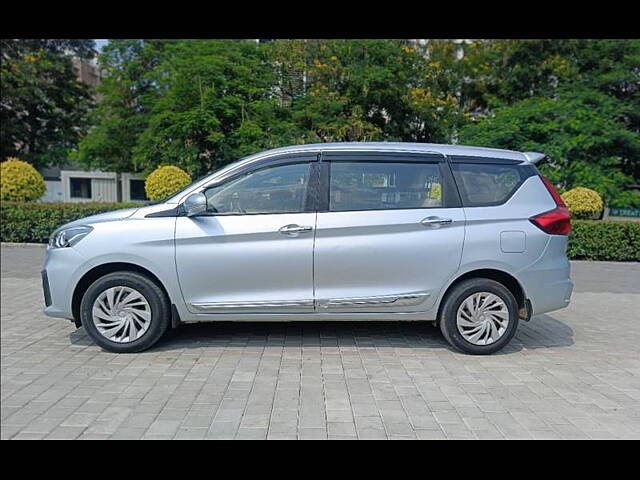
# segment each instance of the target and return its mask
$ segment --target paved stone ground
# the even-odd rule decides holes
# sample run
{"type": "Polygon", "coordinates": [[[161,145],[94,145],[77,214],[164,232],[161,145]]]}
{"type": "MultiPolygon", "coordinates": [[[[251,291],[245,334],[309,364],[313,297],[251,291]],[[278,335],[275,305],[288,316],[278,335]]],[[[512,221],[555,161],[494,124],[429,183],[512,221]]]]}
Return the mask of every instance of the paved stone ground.
{"type": "Polygon", "coordinates": [[[486,357],[467,356],[454,352],[430,324],[402,323],[347,323],[239,324],[226,323],[185,326],[168,334],[155,349],[140,354],[118,355],[104,352],[70,322],[44,317],[39,275],[43,252],[39,247],[2,247],[1,370],[1,435],[3,439],[201,438],[340,439],[409,439],[640,438],[640,264],[575,262],[572,269],[576,287],[571,307],[521,325],[512,343],[499,354],[486,357]]]}

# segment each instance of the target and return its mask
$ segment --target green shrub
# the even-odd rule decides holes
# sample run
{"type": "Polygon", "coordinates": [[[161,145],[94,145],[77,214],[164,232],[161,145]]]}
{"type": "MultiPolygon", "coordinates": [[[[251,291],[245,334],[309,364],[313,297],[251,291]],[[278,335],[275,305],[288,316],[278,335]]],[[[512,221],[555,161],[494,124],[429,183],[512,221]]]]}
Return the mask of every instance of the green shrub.
{"type": "Polygon", "coordinates": [[[26,201],[35,200],[41,197],[46,191],[46,186],[42,175],[32,166],[28,163],[15,158],[9,158],[0,164],[0,200],[15,201],[26,201]]]}
{"type": "Polygon", "coordinates": [[[128,203],[70,203],[0,202],[0,215],[2,220],[0,224],[0,240],[4,242],[17,242],[44,243],[48,242],[49,235],[58,227],[69,222],[92,215],[125,208],[140,207],[140,204],[128,203]]]}
{"type": "Polygon", "coordinates": [[[164,166],[156,169],[148,176],[145,182],[145,191],[149,200],[155,201],[162,200],[177,192],[191,183],[191,178],[188,174],[178,167],[174,166],[164,166]]]}
{"type": "Polygon", "coordinates": [[[602,212],[604,205],[601,197],[596,191],[583,187],[576,187],[560,195],[569,209],[572,217],[576,219],[592,219],[598,216],[602,212]]]}
{"type": "Polygon", "coordinates": [[[622,261],[640,261],[640,222],[604,221],[582,220],[573,220],[567,253],[569,258],[576,259],[622,261]]]}
{"type": "MultiPolygon", "coordinates": [[[[88,216],[120,209],[141,206],[134,203],[66,203],[0,202],[0,240],[4,242],[23,242],[46,243],[51,233],[61,225],[88,216]]],[[[571,234],[569,237],[568,258],[575,259],[622,261],[640,261],[640,222],[599,221],[573,220],[571,234]]]]}

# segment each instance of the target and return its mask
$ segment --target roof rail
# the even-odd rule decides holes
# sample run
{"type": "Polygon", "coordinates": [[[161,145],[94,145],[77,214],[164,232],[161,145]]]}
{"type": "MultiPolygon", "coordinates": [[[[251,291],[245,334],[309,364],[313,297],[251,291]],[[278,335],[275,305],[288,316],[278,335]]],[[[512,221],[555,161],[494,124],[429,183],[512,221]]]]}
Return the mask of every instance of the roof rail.
{"type": "Polygon", "coordinates": [[[543,153],[535,152],[523,152],[524,156],[525,156],[526,160],[533,164],[535,164],[547,157],[547,155],[543,153]]]}

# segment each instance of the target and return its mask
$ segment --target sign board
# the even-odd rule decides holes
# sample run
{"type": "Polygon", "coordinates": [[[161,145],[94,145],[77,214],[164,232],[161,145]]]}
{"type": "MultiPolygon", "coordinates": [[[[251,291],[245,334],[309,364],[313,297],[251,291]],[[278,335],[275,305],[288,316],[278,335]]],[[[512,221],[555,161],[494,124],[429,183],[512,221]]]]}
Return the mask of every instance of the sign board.
{"type": "Polygon", "coordinates": [[[609,213],[610,216],[633,217],[640,217],[640,209],[632,209],[614,208],[610,208],[609,213]]]}

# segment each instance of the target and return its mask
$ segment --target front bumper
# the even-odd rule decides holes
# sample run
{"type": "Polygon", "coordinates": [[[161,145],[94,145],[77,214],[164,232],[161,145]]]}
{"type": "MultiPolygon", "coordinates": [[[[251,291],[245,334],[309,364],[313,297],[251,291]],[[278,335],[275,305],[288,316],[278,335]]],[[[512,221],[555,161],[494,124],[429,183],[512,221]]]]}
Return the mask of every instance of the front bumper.
{"type": "Polygon", "coordinates": [[[48,316],[58,318],[73,319],[72,306],[73,291],[84,273],[90,269],[90,264],[73,247],[52,249],[48,246],[42,275],[42,284],[45,303],[44,313],[48,316]]]}
{"type": "Polygon", "coordinates": [[[52,303],[51,299],[50,286],[49,288],[48,276],[46,270],[42,270],[41,273],[42,281],[42,285],[45,303],[45,307],[49,307],[52,303]]]}

